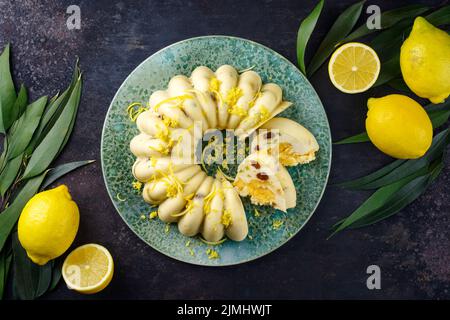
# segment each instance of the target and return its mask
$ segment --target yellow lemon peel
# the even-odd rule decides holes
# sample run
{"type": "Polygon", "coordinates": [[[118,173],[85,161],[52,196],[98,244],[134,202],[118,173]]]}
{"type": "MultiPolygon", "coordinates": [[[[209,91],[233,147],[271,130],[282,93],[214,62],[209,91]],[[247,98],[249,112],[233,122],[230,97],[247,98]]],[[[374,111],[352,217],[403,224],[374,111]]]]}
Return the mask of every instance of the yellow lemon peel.
{"type": "Polygon", "coordinates": [[[232,218],[231,214],[229,210],[225,209],[221,218],[221,222],[227,229],[232,223],[232,218]]]}

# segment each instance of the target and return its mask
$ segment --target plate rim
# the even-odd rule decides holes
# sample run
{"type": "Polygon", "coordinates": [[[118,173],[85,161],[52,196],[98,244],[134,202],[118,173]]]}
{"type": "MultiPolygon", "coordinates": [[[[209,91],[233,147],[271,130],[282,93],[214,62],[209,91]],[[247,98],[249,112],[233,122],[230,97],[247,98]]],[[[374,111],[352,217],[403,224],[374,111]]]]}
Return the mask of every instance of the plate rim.
{"type": "Polygon", "coordinates": [[[150,247],[165,256],[177,261],[192,265],[206,267],[223,267],[239,265],[259,259],[277,250],[288,242],[293,238],[304,228],[316,211],[323,198],[328,182],[331,170],[332,160],[332,145],[331,130],[327,114],[322,102],[314,87],[303,73],[288,59],[281,54],[267,46],[255,41],[240,37],[224,35],[205,35],[188,38],[175,42],[156,51],[145,59],[134,68],[122,82],[113,97],[108,107],[104,120],[102,128],[100,150],[100,157],[103,180],[109,197],[117,213],[125,223],[130,230],[142,241],[150,247]],[[216,264],[212,265],[199,262],[187,261],[169,254],[157,248],[151,244],[135,231],[122,215],[114,200],[106,178],[104,160],[104,136],[106,129],[107,120],[112,108],[113,104],[122,88],[130,77],[144,64],[150,59],[161,52],[172,47],[185,42],[206,38],[215,38],[234,39],[247,42],[263,48],[274,54],[296,69],[304,80],[311,86],[313,92],[316,96],[324,112],[328,133],[329,153],[328,168],[324,183],[318,199],[314,207],[300,228],[296,232],[292,234],[285,240],[270,250],[260,255],[236,262],[216,264]]]}

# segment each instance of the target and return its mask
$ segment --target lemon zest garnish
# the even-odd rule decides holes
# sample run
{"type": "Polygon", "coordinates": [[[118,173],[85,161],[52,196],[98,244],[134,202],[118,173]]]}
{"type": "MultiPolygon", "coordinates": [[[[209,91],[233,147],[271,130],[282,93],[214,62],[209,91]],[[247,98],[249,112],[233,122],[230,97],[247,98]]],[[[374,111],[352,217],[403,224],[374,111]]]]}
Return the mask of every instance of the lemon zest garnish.
{"type": "Polygon", "coordinates": [[[248,112],[244,108],[240,107],[237,105],[233,105],[232,107],[228,109],[228,113],[242,117],[243,117],[247,116],[248,112]]]}
{"type": "Polygon", "coordinates": [[[119,201],[123,202],[127,200],[126,199],[121,197],[121,194],[119,193],[116,194],[116,199],[119,201]]]}
{"type": "Polygon", "coordinates": [[[207,104],[206,97],[205,93],[199,90],[195,89],[184,90],[188,93],[193,93],[200,100],[201,104],[207,104]]]}
{"type": "Polygon", "coordinates": [[[273,229],[275,230],[279,230],[284,223],[283,221],[278,219],[279,220],[274,220],[272,224],[273,229]]]}
{"type": "Polygon", "coordinates": [[[183,198],[187,201],[187,202],[186,206],[184,210],[176,214],[171,214],[171,216],[175,217],[179,217],[184,215],[192,211],[195,206],[195,204],[192,199],[194,197],[194,193],[191,194],[183,198]]]}
{"type": "Polygon", "coordinates": [[[167,189],[166,188],[166,193],[167,197],[174,197],[178,194],[182,193],[183,191],[183,185],[184,183],[175,176],[173,170],[172,163],[170,163],[167,170],[170,174],[166,174],[163,170],[157,170],[155,171],[163,177],[161,180],[163,182],[167,189]]]}
{"type": "Polygon", "coordinates": [[[169,234],[170,228],[170,223],[166,223],[164,232],[167,234],[168,232],[169,234]]]}
{"type": "Polygon", "coordinates": [[[234,106],[237,102],[239,99],[239,98],[243,96],[243,91],[238,87],[234,87],[229,90],[225,99],[224,100],[225,103],[229,106],[234,106]]]}
{"type": "Polygon", "coordinates": [[[170,118],[166,116],[163,116],[163,122],[167,127],[171,127],[173,128],[178,126],[178,121],[174,119],[170,118]]]}
{"type": "Polygon", "coordinates": [[[224,196],[221,188],[216,188],[216,185],[214,184],[210,192],[204,199],[204,204],[203,208],[206,215],[210,213],[211,211],[211,202],[213,198],[217,195],[218,195],[223,199],[224,196]]]}
{"type": "Polygon", "coordinates": [[[141,214],[140,218],[141,220],[145,220],[146,218],[147,217],[143,214],[141,214]]]}
{"type": "Polygon", "coordinates": [[[161,140],[166,141],[169,139],[169,132],[168,127],[165,123],[164,125],[164,129],[161,128],[160,124],[156,124],[156,131],[155,137],[161,140]]]}
{"type": "Polygon", "coordinates": [[[206,240],[201,237],[199,237],[200,241],[201,241],[206,244],[209,245],[219,245],[223,243],[228,239],[226,238],[224,238],[218,241],[212,242],[206,240]]]}
{"type": "Polygon", "coordinates": [[[255,208],[254,211],[254,216],[256,217],[260,217],[260,215],[261,215],[259,211],[255,208]]]}
{"type": "Polygon", "coordinates": [[[193,98],[191,95],[185,94],[187,95],[183,95],[171,97],[163,100],[156,104],[153,108],[154,112],[158,112],[159,107],[164,104],[171,102],[176,102],[178,103],[172,106],[173,107],[177,107],[181,108],[184,101],[188,99],[192,99],[193,98]]]}
{"type": "Polygon", "coordinates": [[[232,223],[232,218],[231,214],[229,210],[225,209],[221,218],[221,222],[227,229],[232,223]]]}
{"type": "Polygon", "coordinates": [[[243,73],[247,71],[249,71],[255,68],[257,66],[253,65],[252,66],[238,71],[239,74],[243,73]]]}
{"type": "Polygon", "coordinates": [[[221,81],[216,78],[217,77],[212,77],[209,82],[209,90],[213,92],[215,91],[219,91],[220,89],[221,81]]]}
{"type": "Polygon", "coordinates": [[[226,168],[224,169],[229,170],[228,163],[226,159],[225,158],[222,162],[222,164],[221,164],[223,168],[226,168]]]}
{"type": "Polygon", "coordinates": [[[212,249],[208,248],[206,251],[207,256],[208,254],[208,259],[212,260],[213,259],[218,259],[220,257],[217,251],[216,251],[212,249]]]}
{"type": "Polygon", "coordinates": [[[158,159],[156,157],[152,157],[151,156],[150,161],[152,167],[156,167],[156,166],[158,159]]]}
{"type": "Polygon", "coordinates": [[[167,155],[169,153],[170,149],[170,145],[166,145],[160,144],[159,145],[155,147],[156,146],[149,146],[150,149],[160,153],[164,155],[167,155]]]}
{"type": "Polygon", "coordinates": [[[127,113],[131,121],[135,122],[138,116],[143,112],[148,110],[149,109],[145,107],[139,102],[135,102],[128,105],[127,109],[127,113]],[[134,107],[139,106],[137,109],[134,107]]]}
{"type": "Polygon", "coordinates": [[[248,103],[248,107],[249,109],[253,107],[254,106],[256,101],[261,95],[260,88],[257,93],[254,96],[248,103]]]}
{"type": "Polygon", "coordinates": [[[149,215],[149,219],[153,219],[157,217],[158,215],[157,211],[152,211],[149,215]]]}
{"type": "Polygon", "coordinates": [[[134,181],[133,183],[132,181],[132,186],[134,190],[140,191],[142,187],[142,183],[139,181],[134,181]]]}
{"type": "Polygon", "coordinates": [[[261,106],[260,109],[259,119],[258,119],[257,123],[261,123],[269,119],[271,115],[267,108],[265,106],[261,106]]]}
{"type": "Polygon", "coordinates": [[[230,181],[234,181],[234,178],[230,176],[223,172],[223,170],[221,170],[220,166],[218,169],[217,167],[217,171],[216,175],[223,176],[226,180],[230,181]]]}
{"type": "Polygon", "coordinates": [[[189,247],[191,243],[191,241],[189,240],[185,243],[185,247],[189,247]]]}

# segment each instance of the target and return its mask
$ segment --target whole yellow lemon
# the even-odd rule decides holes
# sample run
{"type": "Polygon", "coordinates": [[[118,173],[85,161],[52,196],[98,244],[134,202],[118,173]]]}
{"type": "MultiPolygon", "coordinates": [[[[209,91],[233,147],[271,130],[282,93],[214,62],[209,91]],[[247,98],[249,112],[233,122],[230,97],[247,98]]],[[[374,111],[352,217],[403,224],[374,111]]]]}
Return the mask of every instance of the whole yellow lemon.
{"type": "Polygon", "coordinates": [[[408,38],[404,42],[401,48],[400,59],[400,64],[403,77],[406,83],[411,90],[420,97],[429,99],[433,103],[442,103],[450,94],[450,37],[446,32],[435,27],[422,17],[416,17],[412,30],[408,38]]]}
{"type": "Polygon", "coordinates": [[[428,115],[421,105],[412,99],[406,96],[397,94],[393,94],[380,98],[370,98],[367,103],[369,109],[367,114],[366,123],[366,129],[369,137],[373,144],[383,152],[395,158],[404,159],[414,159],[423,156],[429,148],[432,142],[433,129],[432,124],[428,115]]]}
{"type": "Polygon", "coordinates": [[[76,235],[79,224],[79,210],[77,205],[72,199],[67,186],[62,185],[53,189],[41,192],[32,197],[25,206],[20,216],[18,223],[18,237],[21,244],[26,251],[29,258],[35,263],[42,265],[55,258],[63,254],[71,245],[76,235]]]}

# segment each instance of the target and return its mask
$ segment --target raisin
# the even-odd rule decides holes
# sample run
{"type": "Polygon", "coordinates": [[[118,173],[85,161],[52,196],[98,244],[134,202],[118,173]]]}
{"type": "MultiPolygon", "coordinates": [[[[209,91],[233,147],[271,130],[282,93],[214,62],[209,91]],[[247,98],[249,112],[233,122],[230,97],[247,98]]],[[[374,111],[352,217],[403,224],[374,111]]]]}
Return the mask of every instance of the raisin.
{"type": "Polygon", "coordinates": [[[254,168],[259,169],[260,169],[261,165],[257,162],[252,162],[251,164],[254,168]]]}
{"type": "Polygon", "coordinates": [[[258,179],[265,181],[269,179],[269,176],[266,174],[262,172],[261,172],[256,175],[258,179]]]}

